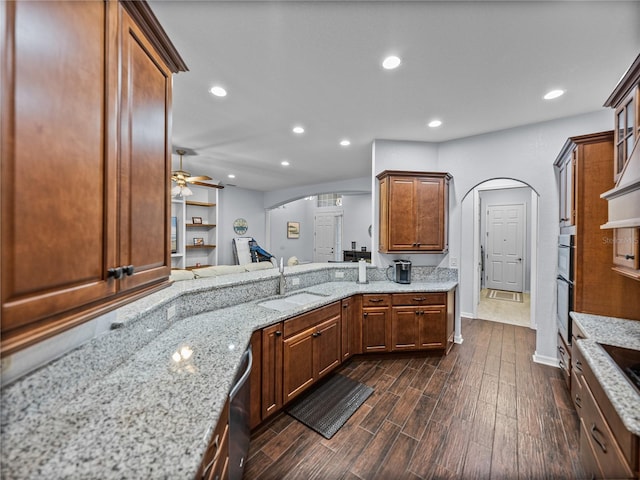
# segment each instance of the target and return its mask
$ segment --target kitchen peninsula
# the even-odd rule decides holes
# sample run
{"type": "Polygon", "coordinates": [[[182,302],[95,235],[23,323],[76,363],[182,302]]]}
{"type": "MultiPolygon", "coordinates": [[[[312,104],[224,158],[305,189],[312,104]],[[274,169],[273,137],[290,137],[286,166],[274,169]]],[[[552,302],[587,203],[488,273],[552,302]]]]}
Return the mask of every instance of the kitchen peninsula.
{"type": "Polygon", "coordinates": [[[31,478],[39,476],[50,478],[82,478],[99,476],[103,478],[194,478],[224,406],[243,353],[254,331],[283,320],[354,295],[365,294],[428,292],[456,292],[458,271],[431,267],[416,268],[413,272],[413,284],[403,285],[385,281],[384,270],[368,267],[369,284],[356,284],[357,266],[346,264],[311,264],[285,268],[288,288],[320,295],[322,299],[286,312],[280,312],[258,305],[275,294],[278,281],[277,272],[261,271],[179,282],[120,309],[111,331],[5,387],[2,392],[2,473],[8,478],[31,478]]]}

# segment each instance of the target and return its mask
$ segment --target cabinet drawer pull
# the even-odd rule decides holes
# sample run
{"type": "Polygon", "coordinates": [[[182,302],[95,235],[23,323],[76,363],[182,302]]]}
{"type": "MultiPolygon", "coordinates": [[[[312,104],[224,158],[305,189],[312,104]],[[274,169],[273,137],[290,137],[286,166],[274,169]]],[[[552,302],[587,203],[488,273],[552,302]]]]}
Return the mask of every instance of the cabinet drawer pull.
{"type": "Polygon", "coordinates": [[[580,360],[577,360],[575,365],[575,369],[581,372],[583,371],[582,368],[582,364],[580,360]]]}
{"type": "Polygon", "coordinates": [[[348,308],[348,304],[343,304],[342,307],[343,308],[345,309],[348,308]]]}
{"type": "Polygon", "coordinates": [[[575,397],[575,403],[577,407],[582,408],[581,398],[580,398],[578,394],[576,394],[575,397]]]}
{"type": "Polygon", "coordinates": [[[363,312],[363,317],[367,317],[368,315],[369,314],[365,312],[364,314],[363,312]]]}
{"type": "Polygon", "coordinates": [[[320,333],[318,332],[314,332],[312,335],[312,337],[316,338],[320,336],[320,333]]]}
{"type": "Polygon", "coordinates": [[[565,351],[564,348],[560,345],[557,347],[561,354],[564,355],[565,355],[565,351]]]}
{"type": "Polygon", "coordinates": [[[214,464],[217,460],[219,456],[220,452],[219,443],[219,433],[215,438],[213,442],[216,452],[214,456],[210,462],[207,465],[203,471],[202,477],[201,478],[203,479],[208,478],[209,471],[214,464]]]}
{"type": "Polygon", "coordinates": [[[631,260],[635,259],[635,256],[633,255],[627,255],[629,254],[625,255],[625,259],[627,260],[631,260]]]}
{"type": "Polygon", "coordinates": [[[422,301],[426,300],[426,297],[413,297],[412,300],[415,301],[422,301]]]}
{"type": "Polygon", "coordinates": [[[600,435],[602,434],[597,428],[595,424],[592,424],[591,431],[591,435],[593,439],[598,445],[602,450],[605,454],[607,451],[606,445],[597,438],[596,433],[596,432],[600,435]]]}
{"type": "Polygon", "coordinates": [[[384,300],[379,298],[375,298],[373,299],[372,299],[367,300],[371,303],[376,303],[381,302],[384,300]]]}

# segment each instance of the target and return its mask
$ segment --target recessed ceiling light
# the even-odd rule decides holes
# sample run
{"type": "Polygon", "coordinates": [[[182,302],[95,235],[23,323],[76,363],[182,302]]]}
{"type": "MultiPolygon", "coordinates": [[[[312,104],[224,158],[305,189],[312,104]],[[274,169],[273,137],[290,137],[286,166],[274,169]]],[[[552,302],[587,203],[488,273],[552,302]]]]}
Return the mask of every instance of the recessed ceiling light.
{"type": "Polygon", "coordinates": [[[384,69],[394,69],[398,67],[401,63],[401,59],[399,57],[395,56],[388,56],[383,60],[382,65],[384,69]]]}
{"type": "Polygon", "coordinates": [[[546,100],[557,98],[561,96],[565,93],[565,91],[560,89],[555,89],[557,90],[552,90],[545,94],[543,98],[546,100]]]}
{"type": "Polygon", "coordinates": [[[340,141],[340,145],[344,147],[348,146],[352,143],[347,139],[344,139],[340,141]]]}
{"type": "Polygon", "coordinates": [[[281,163],[282,166],[288,166],[291,164],[288,161],[284,160],[281,163]]]}
{"type": "Polygon", "coordinates": [[[433,120],[428,123],[429,128],[430,127],[433,128],[438,127],[442,125],[442,121],[438,120],[433,120]]]}
{"type": "Polygon", "coordinates": [[[235,178],[235,175],[234,174],[228,174],[228,178],[233,178],[231,179],[235,178]]]}
{"type": "Polygon", "coordinates": [[[223,87],[219,86],[215,86],[210,89],[210,93],[211,93],[216,96],[221,97],[223,97],[227,95],[227,92],[223,87]]]}
{"type": "Polygon", "coordinates": [[[293,127],[292,131],[297,134],[301,134],[305,132],[305,129],[301,126],[297,126],[293,127]]]}

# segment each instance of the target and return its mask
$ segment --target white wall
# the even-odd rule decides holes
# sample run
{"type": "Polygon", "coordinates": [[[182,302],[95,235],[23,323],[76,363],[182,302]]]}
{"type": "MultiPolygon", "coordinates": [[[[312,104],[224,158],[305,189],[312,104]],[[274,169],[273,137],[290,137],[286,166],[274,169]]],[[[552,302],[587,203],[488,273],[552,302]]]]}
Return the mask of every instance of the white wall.
{"type": "MultiPolygon", "coordinates": [[[[613,114],[605,109],[598,112],[496,132],[440,144],[438,154],[438,165],[441,171],[449,171],[453,176],[450,203],[450,232],[449,236],[450,256],[461,257],[461,247],[464,237],[460,234],[463,230],[461,201],[464,196],[477,185],[491,178],[512,178],[528,184],[539,194],[538,225],[536,277],[532,281],[536,283],[536,299],[533,307],[537,329],[536,360],[553,363],[556,357],[555,290],[556,250],[558,227],[558,195],[553,166],[553,162],[568,137],[608,130],[613,127],[613,114]]],[[[464,271],[474,267],[463,260],[461,264],[461,294],[466,295],[471,287],[465,280],[464,271]]]]}
{"type": "Polygon", "coordinates": [[[356,249],[360,251],[362,246],[366,246],[367,250],[371,252],[372,246],[372,239],[369,235],[368,230],[370,225],[372,225],[371,216],[371,194],[363,194],[361,195],[343,195],[343,209],[344,213],[343,224],[343,250],[350,250],[352,241],[356,241],[356,249]]]}
{"type": "Polygon", "coordinates": [[[357,194],[371,192],[371,182],[370,177],[362,177],[360,178],[340,180],[334,182],[293,187],[292,188],[269,192],[265,192],[264,197],[264,209],[271,209],[296,200],[310,196],[326,193],[357,194]]]}
{"type": "Polygon", "coordinates": [[[235,263],[233,258],[232,239],[237,236],[233,229],[233,223],[238,218],[244,218],[248,224],[248,230],[243,236],[252,236],[263,249],[266,242],[265,227],[264,192],[227,186],[219,191],[218,220],[217,228],[218,232],[218,265],[230,265],[235,263]]]}
{"type": "Polygon", "coordinates": [[[316,200],[309,200],[301,199],[289,203],[269,211],[270,235],[269,252],[278,258],[283,257],[286,265],[287,260],[292,256],[296,256],[299,261],[313,261],[313,211],[316,200]],[[290,221],[300,223],[300,237],[297,239],[291,239],[287,238],[287,223],[290,221]]]}

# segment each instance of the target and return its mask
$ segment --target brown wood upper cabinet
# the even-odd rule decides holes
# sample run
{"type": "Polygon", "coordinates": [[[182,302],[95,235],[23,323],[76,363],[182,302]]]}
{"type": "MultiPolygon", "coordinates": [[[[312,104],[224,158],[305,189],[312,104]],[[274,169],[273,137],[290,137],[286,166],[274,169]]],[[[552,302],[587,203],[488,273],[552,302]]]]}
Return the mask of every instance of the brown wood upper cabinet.
{"type": "Polygon", "coordinates": [[[614,158],[613,175],[615,186],[601,195],[608,203],[608,214],[603,229],[611,229],[614,241],[613,268],[616,273],[640,282],[640,263],[638,245],[640,234],[640,54],[635,60],[604,104],[615,109],[614,158]]]}
{"type": "Polygon", "coordinates": [[[379,251],[383,253],[402,251],[441,253],[448,251],[448,193],[451,176],[447,173],[392,171],[384,171],[377,176],[379,181],[380,217],[379,251]]]}
{"type": "Polygon", "coordinates": [[[1,180],[2,224],[1,244],[2,354],[8,354],[74,326],[166,283],[170,271],[169,224],[171,70],[166,64],[186,69],[145,2],[17,2],[2,2],[0,34],[1,76],[1,180]]]}

